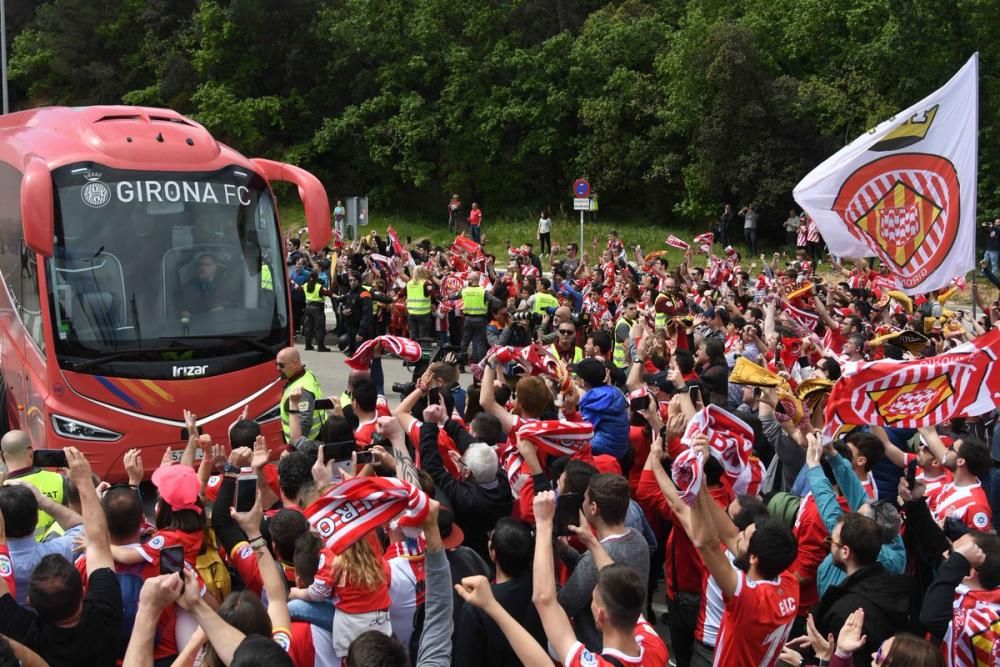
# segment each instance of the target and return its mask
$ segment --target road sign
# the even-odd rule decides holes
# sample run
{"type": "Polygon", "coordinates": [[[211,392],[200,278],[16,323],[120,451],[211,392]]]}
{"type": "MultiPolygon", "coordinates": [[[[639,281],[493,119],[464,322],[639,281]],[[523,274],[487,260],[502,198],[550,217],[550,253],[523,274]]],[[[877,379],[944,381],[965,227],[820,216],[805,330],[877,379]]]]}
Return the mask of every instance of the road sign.
{"type": "Polygon", "coordinates": [[[574,198],[574,210],[583,211],[591,211],[591,200],[588,198],[574,198]]]}
{"type": "Polygon", "coordinates": [[[577,179],[573,184],[572,190],[575,198],[588,198],[591,190],[589,182],[585,179],[577,179]]]}

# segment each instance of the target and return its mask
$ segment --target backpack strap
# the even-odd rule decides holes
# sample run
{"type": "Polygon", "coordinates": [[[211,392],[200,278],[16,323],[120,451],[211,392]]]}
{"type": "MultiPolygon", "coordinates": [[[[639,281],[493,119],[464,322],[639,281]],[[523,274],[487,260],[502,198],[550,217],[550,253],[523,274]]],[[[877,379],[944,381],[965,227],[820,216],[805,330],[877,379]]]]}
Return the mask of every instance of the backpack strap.
{"type": "Polygon", "coordinates": [[[616,667],[625,667],[623,663],[616,657],[603,654],[601,654],[601,658],[605,661],[610,663],[616,667]]]}

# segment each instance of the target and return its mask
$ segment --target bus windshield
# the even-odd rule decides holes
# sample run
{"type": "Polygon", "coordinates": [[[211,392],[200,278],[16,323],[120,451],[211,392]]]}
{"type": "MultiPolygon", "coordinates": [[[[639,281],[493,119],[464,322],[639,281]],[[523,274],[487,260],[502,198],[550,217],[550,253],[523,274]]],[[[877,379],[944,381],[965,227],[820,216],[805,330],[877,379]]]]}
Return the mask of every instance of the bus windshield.
{"type": "Polygon", "coordinates": [[[127,375],[143,372],[136,362],[235,357],[230,363],[215,365],[214,372],[230,371],[266,360],[289,341],[289,322],[280,239],[272,198],[262,177],[235,165],[215,172],[157,172],[116,170],[94,163],[79,163],[54,170],[55,200],[55,252],[46,264],[56,351],[62,367],[75,371],[127,375]]]}

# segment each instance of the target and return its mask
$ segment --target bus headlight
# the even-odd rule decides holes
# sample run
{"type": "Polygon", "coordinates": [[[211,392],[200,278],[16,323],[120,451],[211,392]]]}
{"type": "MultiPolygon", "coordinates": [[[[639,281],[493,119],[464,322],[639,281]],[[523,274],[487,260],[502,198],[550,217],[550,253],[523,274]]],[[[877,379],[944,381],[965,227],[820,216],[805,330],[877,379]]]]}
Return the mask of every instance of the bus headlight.
{"type": "Polygon", "coordinates": [[[98,441],[114,441],[120,438],[122,434],[71,418],[53,414],[51,418],[56,433],[61,436],[72,439],[98,441]]]}
{"type": "Polygon", "coordinates": [[[280,418],[280,405],[275,405],[274,407],[254,418],[254,422],[258,423],[262,423],[274,420],[280,418]]]}

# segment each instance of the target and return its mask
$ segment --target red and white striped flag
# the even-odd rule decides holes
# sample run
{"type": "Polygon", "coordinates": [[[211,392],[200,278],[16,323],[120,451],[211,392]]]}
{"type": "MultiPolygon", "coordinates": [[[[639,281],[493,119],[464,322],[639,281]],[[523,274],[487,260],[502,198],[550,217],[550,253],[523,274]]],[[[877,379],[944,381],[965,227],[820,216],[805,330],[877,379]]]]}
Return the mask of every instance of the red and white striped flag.
{"type": "Polygon", "coordinates": [[[746,466],[753,447],[754,437],[752,428],[738,417],[714,405],[710,404],[698,412],[689,423],[680,441],[684,444],[690,446],[694,444],[694,438],[699,435],[705,435],[712,455],[719,460],[730,477],[737,477],[746,466]]]}
{"type": "Polygon", "coordinates": [[[667,245],[683,250],[690,250],[690,245],[686,242],[679,238],[673,235],[669,235],[666,240],[667,245]]]}
{"type": "Polygon", "coordinates": [[[311,526],[334,553],[340,554],[371,531],[399,516],[399,526],[415,528],[423,523],[430,508],[429,498],[424,492],[411,484],[395,478],[383,477],[352,478],[335,486],[305,509],[304,513],[311,526]]]}
{"type": "Polygon", "coordinates": [[[819,317],[816,313],[796,307],[786,300],[782,300],[781,303],[782,310],[794,321],[801,326],[811,331],[815,329],[819,321],[819,317]]]}
{"type": "Polygon", "coordinates": [[[694,505],[704,479],[704,463],[703,456],[694,449],[688,449],[681,453],[674,461],[672,467],[672,478],[682,501],[689,506],[694,505]]]}
{"type": "Polygon", "coordinates": [[[955,417],[978,416],[995,408],[1000,390],[1000,331],[995,329],[945,354],[912,361],[883,360],[872,362],[849,362],[831,392],[827,402],[825,436],[831,439],[838,437],[845,425],[871,424],[903,428],[917,428],[939,424],[955,417]]]}
{"type": "Polygon", "coordinates": [[[964,584],[960,584],[955,591],[952,619],[944,638],[943,643],[946,664],[950,667],[986,667],[1000,664],[1000,590],[975,590],[964,584]]]}
{"type": "Polygon", "coordinates": [[[383,349],[404,360],[412,362],[420,360],[422,353],[422,348],[418,343],[408,338],[388,335],[384,335],[364,342],[357,349],[352,357],[345,359],[345,363],[354,370],[363,371],[369,369],[375,348],[381,345],[383,349]]]}
{"type": "Polygon", "coordinates": [[[593,426],[587,422],[575,422],[564,420],[538,420],[524,423],[517,432],[517,436],[534,444],[537,448],[546,453],[555,456],[569,455],[575,458],[590,453],[590,441],[593,437],[593,426]]]}
{"type": "Polygon", "coordinates": [[[561,392],[567,391],[572,380],[565,363],[560,359],[551,353],[549,349],[537,343],[523,347],[515,347],[507,346],[491,349],[480,365],[485,368],[485,360],[494,354],[498,363],[505,364],[516,361],[525,366],[531,375],[538,375],[552,378],[559,383],[561,392]]]}

